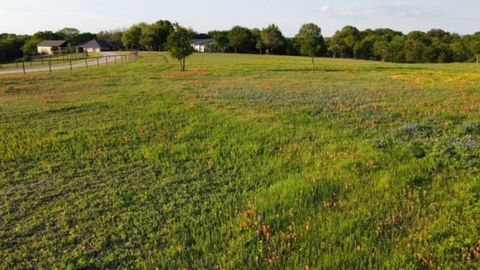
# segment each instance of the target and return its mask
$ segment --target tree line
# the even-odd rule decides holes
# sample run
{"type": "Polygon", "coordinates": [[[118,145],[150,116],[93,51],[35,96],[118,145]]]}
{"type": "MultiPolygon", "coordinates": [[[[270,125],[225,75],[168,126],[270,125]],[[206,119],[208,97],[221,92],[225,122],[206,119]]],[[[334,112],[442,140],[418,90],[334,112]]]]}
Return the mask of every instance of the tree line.
{"type": "Polygon", "coordinates": [[[319,27],[309,23],[305,29],[305,25],[294,38],[284,37],[276,25],[271,25],[264,29],[250,29],[237,26],[228,31],[213,31],[209,33],[217,49],[224,51],[251,53],[265,53],[293,55],[303,55],[307,54],[302,49],[303,39],[306,32],[313,31],[318,35],[318,50],[316,50],[315,56],[350,58],[405,63],[427,63],[478,62],[480,55],[480,32],[470,35],[461,35],[454,33],[450,33],[440,29],[433,29],[427,32],[413,31],[407,34],[389,29],[367,29],[362,31],[352,26],[346,26],[331,37],[324,38],[319,27]]]}
{"type": "MultiPolygon", "coordinates": [[[[262,29],[237,26],[225,31],[211,31],[207,33],[197,33],[190,29],[191,38],[209,38],[213,39],[212,49],[216,51],[237,53],[290,55],[297,55],[349,58],[406,63],[439,63],[462,62],[478,62],[480,55],[480,32],[469,35],[461,35],[438,29],[433,29],[427,32],[413,31],[407,34],[387,28],[383,29],[372,29],[360,30],[352,26],[346,26],[331,37],[323,37],[320,27],[314,24],[307,24],[301,27],[298,34],[293,37],[285,37],[279,27],[273,24],[262,29]]],[[[36,47],[42,40],[49,39],[53,40],[62,39],[68,40],[73,47],[94,38],[109,40],[121,44],[122,48],[130,50],[143,50],[156,51],[168,49],[168,37],[173,33],[178,25],[165,20],[161,20],[151,24],[145,23],[136,24],[127,29],[114,31],[102,31],[98,33],[83,33],[73,28],[65,28],[57,32],[45,31],[30,35],[0,34],[0,61],[7,61],[36,53],[36,47]]]]}

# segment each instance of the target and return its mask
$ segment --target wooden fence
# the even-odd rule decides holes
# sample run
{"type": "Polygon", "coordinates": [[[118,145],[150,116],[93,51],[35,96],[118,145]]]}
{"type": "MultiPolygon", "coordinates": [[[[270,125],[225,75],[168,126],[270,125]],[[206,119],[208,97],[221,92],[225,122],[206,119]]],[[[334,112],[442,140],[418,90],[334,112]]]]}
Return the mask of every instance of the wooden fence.
{"type": "Polygon", "coordinates": [[[137,59],[138,59],[139,55],[137,51],[132,53],[113,55],[109,55],[98,57],[82,57],[78,58],[74,57],[65,57],[58,59],[53,59],[49,58],[45,59],[40,59],[32,61],[24,61],[26,60],[15,61],[16,69],[5,69],[5,67],[0,64],[0,72],[3,70],[9,71],[10,70],[16,70],[20,71],[19,73],[27,74],[30,70],[32,72],[45,71],[49,71],[51,74],[53,70],[61,70],[70,69],[72,72],[74,68],[81,68],[83,67],[87,69],[92,67],[96,67],[98,68],[102,65],[109,65],[121,63],[128,63],[137,59]]]}

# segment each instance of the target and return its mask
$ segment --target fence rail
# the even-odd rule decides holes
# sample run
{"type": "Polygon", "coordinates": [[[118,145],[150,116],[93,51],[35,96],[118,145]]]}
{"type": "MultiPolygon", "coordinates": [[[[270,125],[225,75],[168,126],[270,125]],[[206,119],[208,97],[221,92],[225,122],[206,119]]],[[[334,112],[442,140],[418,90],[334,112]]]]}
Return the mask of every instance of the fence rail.
{"type": "Polygon", "coordinates": [[[128,63],[137,59],[139,56],[138,52],[132,52],[134,53],[110,55],[106,55],[99,57],[67,58],[69,59],[45,59],[34,61],[27,61],[23,60],[15,62],[17,68],[11,69],[5,69],[5,67],[0,64],[0,74],[6,74],[21,73],[25,74],[35,72],[47,71],[51,73],[55,70],[62,70],[69,69],[72,71],[76,68],[83,68],[87,69],[91,67],[96,67],[98,68],[102,65],[109,65],[123,63],[128,63]],[[41,65],[34,67],[34,63],[42,64],[41,65]]]}

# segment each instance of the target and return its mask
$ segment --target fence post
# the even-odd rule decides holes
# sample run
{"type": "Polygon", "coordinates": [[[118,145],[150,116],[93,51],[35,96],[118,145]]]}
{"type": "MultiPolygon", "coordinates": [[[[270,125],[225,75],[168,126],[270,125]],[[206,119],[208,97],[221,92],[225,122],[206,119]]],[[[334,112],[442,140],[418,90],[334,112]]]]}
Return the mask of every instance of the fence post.
{"type": "Polygon", "coordinates": [[[70,62],[70,70],[73,71],[72,62],[72,60],[68,61],[70,62]]]}
{"type": "Polygon", "coordinates": [[[52,73],[51,64],[51,60],[48,61],[49,67],[49,72],[52,73]]]}
{"type": "Polygon", "coordinates": [[[86,69],[88,69],[88,60],[86,57],[85,60],[86,69]]]}
{"type": "Polygon", "coordinates": [[[100,66],[99,59],[101,58],[97,57],[96,61],[97,59],[97,68],[101,67],[100,66]]]}
{"type": "Polygon", "coordinates": [[[108,66],[108,56],[105,57],[106,61],[106,65],[108,66]]]}
{"type": "Polygon", "coordinates": [[[115,54],[114,59],[116,65],[117,63],[117,56],[115,54]]]}
{"type": "Polygon", "coordinates": [[[26,73],[25,67],[25,63],[23,60],[22,63],[23,70],[24,76],[26,73]]]}

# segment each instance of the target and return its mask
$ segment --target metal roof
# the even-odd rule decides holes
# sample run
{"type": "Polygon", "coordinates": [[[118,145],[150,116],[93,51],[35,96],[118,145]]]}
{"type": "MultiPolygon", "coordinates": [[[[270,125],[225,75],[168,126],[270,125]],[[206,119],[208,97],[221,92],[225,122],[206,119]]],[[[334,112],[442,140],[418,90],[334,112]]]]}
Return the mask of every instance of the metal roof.
{"type": "Polygon", "coordinates": [[[78,47],[85,48],[106,48],[110,49],[114,47],[113,46],[110,41],[104,40],[98,40],[94,39],[92,40],[87,42],[78,46],[78,47]]]}
{"type": "Polygon", "coordinates": [[[38,44],[38,46],[43,47],[61,47],[67,44],[68,42],[65,40],[44,40],[38,44]]]}
{"type": "Polygon", "coordinates": [[[213,39],[193,39],[192,42],[193,45],[204,45],[206,44],[213,43],[213,39]]]}

